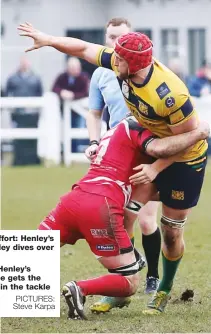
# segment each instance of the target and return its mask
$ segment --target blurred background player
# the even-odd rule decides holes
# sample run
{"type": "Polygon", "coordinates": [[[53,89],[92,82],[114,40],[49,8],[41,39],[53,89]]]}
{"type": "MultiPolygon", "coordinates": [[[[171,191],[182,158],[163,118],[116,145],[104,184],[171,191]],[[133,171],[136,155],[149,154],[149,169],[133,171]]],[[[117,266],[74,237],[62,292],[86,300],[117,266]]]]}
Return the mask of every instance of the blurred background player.
{"type": "MultiPolygon", "coordinates": [[[[62,52],[80,57],[90,62],[116,71],[121,88],[126,101],[131,111],[140,122],[159,136],[165,137],[180,133],[188,133],[198,127],[198,119],[187,88],[178,77],[156,60],[152,58],[152,42],[145,34],[135,33],[126,34],[118,38],[114,50],[106,48],[101,45],[90,43],[77,39],[51,36],[34,29],[31,24],[26,23],[19,26],[20,34],[34,39],[34,45],[26,51],[30,51],[45,46],[51,46],[62,52]]],[[[142,312],[146,314],[161,314],[164,310],[169,299],[175,276],[184,252],[184,245],[183,232],[185,223],[192,207],[197,206],[203,183],[206,164],[207,144],[206,139],[198,142],[186,152],[179,157],[178,161],[162,172],[156,180],[156,185],[160,193],[160,199],[162,203],[162,215],[161,219],[164,241],[162,247],[163,269],[163,276],[155,295],[148,305],[148,309],[142,312]]],[[[130,182],[134,183],[139,176],[135,175],[130,182]]]]}
{"type": "Polygon", "coordinates": [[[57,76],[57,77],[53,85],[52,91],[59,95],[62,101],[65,100],[74,100],[89,96],[88,95],[89,87],[89,82],[90,82],[88,74],[82,71],[81,63],[79,59],[75,57],[69,57],[67,61],[67,66],[66,71],[57,76]]]}
{"type": "MultiPolygon", "coordinates": [[[[63,111],[64,101],[67,100],[71,101],[87,97],[88,95],[90,79],[88,73],[82,71],[82,67],[81,62],[78,58],[74,57],[70,57],[67,61],[66,71],[58,75],[53,85],[52,91],[57,94],[60,98],[61,104],[61,112],[63,117],[63,111]]],[[[83,117],[79,115],[72,111],[71,115],[72,115],[71,123],[73,128],[85,128],[85,122],[83,117]]],[[[87,140],[81,139],[72,139],[72,152],[79,152],[83,151],[79,148],[87,144],[87,140]]]]}
{"type": "MultiPolygon", "coordinates": [[[[41,79],[35,74],[27,57],[23,56],[25,57],[21,57],[19,66],[16,72],[9,77],[6,84],[6,88],[5,95],[12,97],[40,97],[43,93],[43,89],[41,79]]],[[[16,139],[13,141],[14,149],[14,154],[13,165],[15,166],[36,164],[40,164],[40,160],[37,155],[37,139],[28,139],[22,140],[16,139]]],[[[40,111],[36,108],[16,108],[12,113],[12,120],[14,127],[21,128],[34,128],[38,127],[39,115],[40,111]]]]}
{"type": "MultiPolygon", "coordinates": [[[[106,108],[109,114],[109,127],[112,128],[117,124],[128,114],[129,110],[125,103],[125,101],[119,86],[115,73],[108,69],[99,67],[95,71],[92,76],[90,84],[89,99],[89,111],[87,115],[87,127],[89,132],[90,144],[85,153],[88,159],[93,159],[99,142],[101,130],[101,120],[106,108]]],[[[140,225],[142,230],[142,242],[148,266],[146,281],[145,293],[151,293],[155,292],[159,284],[158,267],[159,257],[161,245],[161,240],[160,231],[156,223],[158,203],[156,202],[150,202],[142,208],[138,216],[140,225]]],[[[105,37],[107,46],[114,47],[117,38],[121,35],[131,31],[131,24],[126,18],[112,18],[107,24],[105,37]]],[[[125,300],[104,297],[103,299],[91,306],[91,310],[97,312],[107,312],[112,308],[118,306],[122,307],[130,302],[129,297],[125,300]]],[[[135,203],[130,203],[130,204],[126,213],[126,224],[130,225],[136,218],[140,207],[140,203],[136,201],[135,203]]],[[[133,233],[131,228],[131,237],[133,240],[133,233]]]]}
{"type": "MultiPolygon", "coordinates": [[[[194,131],[190,134],[183,134],[178,136],[176,146],[173,137],[161,139],[156,138],[151,132],[141,127],[133,117],[129,117],[104,135],[88,172],[82,179],[73,186],[72,191],[61,197],[58,204],[40,224],[39,229],[46,230],[60,230],[60,238],[61,246],[65,244],[75,244],[78,239],[86,239],[92,251],[101,263],[111,273],[100,277],[79,281],[71,281],[64,286],[63,291],[69,309],[68,316],[72,318],[78,317],[85,319],[83,308],[86,295],[101,295],[121,297],[126,297],[135,293],[138,287],[139,281],[138,271],[143,267],[140,256],[136,252],[127,232],[124,227],[124,207],[131,195],[131,186],[129,182],[129,177],[132,173],[132,168],[145,159],[144,152],[155,157],[169,156],[169,158],[159,159],[151,166],[155,165],[159,173],[175,161],[175,154],[193,144],[199,139],[208,137],[208,127],[203,123],[201,128],[194,131]]],[[[153,184],[142,185],[142,200],[145,204],[149,199],[149,192],[145,189],[150,188],[151,195],[157,192],[153,184]]]]}
{"type": "Polygon", "coordinates": [[[203,65],[197,72],[195,76],[193,76],[189,79],[188,86],[189,90],[191,95],[196,97],[211,96],[211,62],[205,60],[202,65],[203,65]]]}

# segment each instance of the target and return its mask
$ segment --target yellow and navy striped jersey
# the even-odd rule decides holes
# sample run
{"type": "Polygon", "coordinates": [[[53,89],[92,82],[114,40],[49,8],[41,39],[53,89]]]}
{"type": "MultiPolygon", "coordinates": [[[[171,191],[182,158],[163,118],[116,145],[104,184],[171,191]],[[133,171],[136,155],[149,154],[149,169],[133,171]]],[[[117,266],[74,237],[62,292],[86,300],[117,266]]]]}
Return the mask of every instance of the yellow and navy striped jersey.
{"type": "MultiPolygon", "coordinates": [[[[118,76],[118,72],[114,65],[114,51],[110,48],[102,47],[99,52],[97,62],[99,66],[105,67],[114,70],[117,76],[120,86],[122,92],[128,107],[132,113],[141,124],[159,137],[164,137],[173,135],[173,134],[170,128],[181,124],[197,114],[188,90],[184,83],[171,71],[161,63],[155,59],[153,64],[143,84],[137,84],[129,79],[125,80],[121,80],[118,76]]],[[[194,160],[206,152],[208,144],[206,140],[201,140],[188,150],[185,154],[180,157],[179,161],[189,161],[194,160]]]]}

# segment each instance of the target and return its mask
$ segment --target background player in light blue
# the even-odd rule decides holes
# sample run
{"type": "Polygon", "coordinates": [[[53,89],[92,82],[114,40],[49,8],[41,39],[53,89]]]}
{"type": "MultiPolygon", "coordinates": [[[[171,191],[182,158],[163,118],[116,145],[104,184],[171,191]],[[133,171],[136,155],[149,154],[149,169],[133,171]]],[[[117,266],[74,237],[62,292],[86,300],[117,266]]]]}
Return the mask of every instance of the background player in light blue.
{"type": "MultiPolygon", "coordinates": [[[[87,158],[91,160],[94,156],[97,148],[100,137],[103,111],[106,107],[110,115],[109,126],[111,128],[120,122],[126,115],[129,111],[126,105],[115,74],[112,70],[98,67],[93,74],[90,85],[89,100],[89,112],[87,116],[87,127],[89,132],[90,144],[85,153],[87,158]]],[[[129,222],[134,221],[138,214],[139,221],[142,232],[142,242],[148,266],[145,293],[152,293],[156,291],[159,283],[158,268],[158,264],[161,245],[161,240],[160,231],[156,223],[158,204],[157,202],[150,202],[141,208],[141,203],[132,199],[127,208],[126,212],[127,218],[124,220],[129,222]]],[[[114,18],[109,21],[106,28],[106,43],[109,47],[113,47],[116,40],[120,35],[127,33],[131,30],[131,25],[126,18],[114,18]]],[[[123,299],[110,297],[104,297],[97,303],[91,306],[91,310],[97,312],[106,312],[115,307],[122,307],[129,304],[130,300],[127,298],[123,299]]],[[[131,229],[131,239],[133,242],[133,233],[131,229]]]]}

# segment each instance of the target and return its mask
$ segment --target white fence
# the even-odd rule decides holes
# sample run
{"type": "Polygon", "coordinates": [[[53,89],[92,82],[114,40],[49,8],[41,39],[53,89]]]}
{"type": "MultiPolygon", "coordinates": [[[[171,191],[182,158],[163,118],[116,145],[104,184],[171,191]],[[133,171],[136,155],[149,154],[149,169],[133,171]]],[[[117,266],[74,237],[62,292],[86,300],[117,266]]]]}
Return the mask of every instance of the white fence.
{"type": "MultiPolygon", "coordinates": [[[[64,111],[63,134],[63,140],[64,158],[64,162],[66,166],[70,165],[73,161],[80,162],[88,162],[87,158],[85,157],[84,153],[73,153],[71,149],[72,145],[72,139],[84,139],[89,138],[88,134],[88,130],[85,128],[72,128],[71,119],[71,114],[73,111],[85,118],[86,118],[86,114],[88,111],[88,98],[83,98],[85,99],[82,99],[70,102],[65,102],[64,107],[64,111]]],[[[103,120],[101,128],[101,134],[104,134],[106,131],[106,124],[103,120]]]]}
{"type": "Polygon", "coordinates": [[[56,165],[61,164],[61,127],[60,104],[59,100],[56,94],[48,92],[49,93],[45,93],[43,97],[5,97],[1,98],[1,120],[4,113],[10,113],[12,108],[40,108],[40,117],[39,121],[38,128],[2,128],[1,126],[1,136],[0,134],[1,141],[5,141],[16,139],[38,139],[38,156],[43,159],[46,164],[52,163],[56,165]]]}
{"type": "MultiPolygon", "coordinates": [[[[1,140],[26,139],[38,139],[38,156],[43,159],[47,166],[51,164],[56,165],[61,164],[61,143],[63,143],[64,158],[64,162],[66,166],[70,165],[73,161],[80,162],[88,162],[88,161],[83,153],[72,153],[72,139],[83,139],[88,138],[88,132],[86,128],[72,128],[71,123],[71,113],[73,111],[85,118],[86,114],[88,111],[88,100],[87,98],[71,102],[65,102],[64,107],[64,117],[63,121],[61,120],[59,99],[56,94],[48,92],[43,97],[21,98],[7,97],[1,98],[1,107],[2,111],[7,113],[13,108],[18,108],[23,107],[28,108],[40,108],[41,112],[39,124],[38,128],[31,129],[19,128],[1,128],[1,140]]],[[[200,119],[206,120],[211,125],[211,96],[200,98],[194,98],[195,104],[199,114],[200,119]]],[[[106,123],[102,122],[102,135],[106,130],[106,123]]]]}

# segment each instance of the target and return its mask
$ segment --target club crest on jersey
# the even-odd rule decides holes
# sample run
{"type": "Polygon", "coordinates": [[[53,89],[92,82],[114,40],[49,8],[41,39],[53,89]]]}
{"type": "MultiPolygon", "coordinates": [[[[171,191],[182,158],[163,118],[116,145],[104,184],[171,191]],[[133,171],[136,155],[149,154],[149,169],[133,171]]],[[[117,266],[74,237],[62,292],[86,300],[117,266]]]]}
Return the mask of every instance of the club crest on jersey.
{"type": "Polygon", "coordinates": [[[122,87],[122,91],[123,95],[127,98],[129,98],[129,88],[128,84],[124,81],[123,80],[122,87]]]}
{"type": "Polygon", "coordinates": [[[169,88],[165,82],[163,82],[156,90],[156,91],[158,95],[161,100],[167,95],[170,93],[170,89],[169,88]]]}
{"type": "Polygon", "coordinates": [[[143,114],[148,115],[148,106],[147,106],[141,101],[139,101],[139,111],[140,109],[141,113],[145,113],[143,114]]]}
{"type": "Polygon", "coordinates": [[[172,199],[177,200],[184,200],[184,191],[180,191],[172,190],[172,194],[171,195],[172,199]]]}
{"type": "Polygon", "coordinates": [[[175,104],[175,99],[173,97],[169,97],[165,100],[165,104],[167,108],[170,108],[174,106],[175,104]]]}

